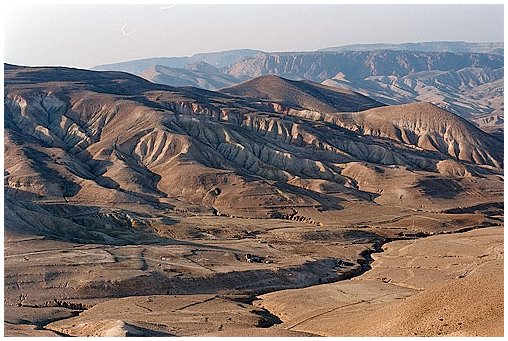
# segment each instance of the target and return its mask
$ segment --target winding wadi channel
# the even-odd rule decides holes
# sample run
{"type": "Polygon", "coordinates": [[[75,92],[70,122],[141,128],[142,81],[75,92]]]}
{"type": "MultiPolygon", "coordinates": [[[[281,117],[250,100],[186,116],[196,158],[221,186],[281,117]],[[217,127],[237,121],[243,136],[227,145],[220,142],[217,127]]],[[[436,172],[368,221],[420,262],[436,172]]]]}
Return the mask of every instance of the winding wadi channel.
{"type": "Polygon", "coordinates": [[[252,301],[252,296],[223,296],[214,294],[142,296],[119,298],[100,303],[74,317],[52,322],[45,329],[67,335],[81,336],[88,335],[196,335],[219,336],[310,336],[503,336],[503,227],[496,226],[457,233],[436,235],[423,238],[390,241],[382,246],[382,252],[373,254],[371,262],[368,254],[360,272],[350,273],[348,279],[296,289],[279,290],[259,295],[252,301]],[[159,331],[154,334],[153,330],[164,330],[161,325],[171,326],[171,331],[159,331]]]}

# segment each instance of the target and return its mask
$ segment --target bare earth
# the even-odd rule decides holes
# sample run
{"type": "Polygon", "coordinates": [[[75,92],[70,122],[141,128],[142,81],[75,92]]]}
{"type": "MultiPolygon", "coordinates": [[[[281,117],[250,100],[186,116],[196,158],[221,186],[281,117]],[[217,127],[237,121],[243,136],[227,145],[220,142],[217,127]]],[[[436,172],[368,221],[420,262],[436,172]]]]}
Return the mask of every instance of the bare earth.
{"type": "Polygon", "coordinates": [[[352,280],[302,289],[281,291],[260,296],[260,301],[256,301],[254,305],[266,308],[284,321],[279,327],[290,330],[329,336],[503,336],[503,228],[489,228],[467,232],[459,235],[444,235],[409,241],[398,241],[387,244],[383,253],[377,255],[372,270],[352,280]]]}
{"type": "MultiPolygon", "coordinates": [[[[105,297],[115,291],[115,282],[120,283],[128,290],[131,276],[128,263],[123,263],[124,270],[96,272],[108,265],[107,257],[103,260],[88,258],[94,253],[102,257],[97,249],[76,248],[76,255],[67,252],[67,263],[76,264],[70,268],[89,269],[88,281],[94,282],[93,278],[99,273],[109,279],[110,292],[104,289],[86,290],[86,278],[79,274],[66,273],[64,279],[80,278],[81,287],[71,283],[61,289],[49,289],[58,282],[46,280],[43,291],[28,291],[30,295],[21,294],[21,306],[6,306],[5,335],[137,336],[194,336],[198,335],[219,336],[307,336],[311,335],[334,336],[503,336],[503,227],[491,227],[462,233],[446,234],[417,239],[391,242],[384,245],[384,252],[375,254],[372,269],[353,279],[303,288],[278,291],[262,295],[252,302],[252,296],[225,292],[218,294],[199,294],[202,286],[189,284],[186,295],[161,295],[160,288],[136,287],[131,289],[137,295],[118,299],[105,297]],[[60,293],[64,297],[73,294],[77,297],[100,296],[105,298],[62,299],[57,305],[41,302],[60,293]],[[155,290],[155,295],[137,296],[144,290],[155,290]],[[45,325],[44,329],[34,329],[35,325],[45,325]],[[82,252],[89,260],[83,264],[82,252]]],[[[39,257],[53,254],[53,260],[61,251],[40,250],[39,252],[23,253],[24,257],[39,257]]],[[[274,264],[264,265],[253,265],[259,268],[274,268],[274,264]]],[[[13,257],[7,257],[6,263],[11,264],[13,257]]],[[[138,257],[132,256],[132,262],[139,261],[138,257]]],[[[121,262],[114,266],[122,268],[121,262]]],[[[113,251],[118,255],[121,249],[113,251]]],[[[266,273],[262,279],[268,280],[266,273]]],[[[221,285],[216,283],[215,290],[221,285]]]]}

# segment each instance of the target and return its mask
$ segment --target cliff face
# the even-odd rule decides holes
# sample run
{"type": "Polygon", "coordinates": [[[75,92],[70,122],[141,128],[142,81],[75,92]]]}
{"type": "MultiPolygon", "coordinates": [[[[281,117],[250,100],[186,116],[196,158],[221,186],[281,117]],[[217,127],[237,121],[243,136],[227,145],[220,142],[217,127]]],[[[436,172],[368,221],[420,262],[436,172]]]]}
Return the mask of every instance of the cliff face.
{"type": "Polygon", "coordinates": [[[492,69],[503,67],[503,57],[497,55],[461,53],[422,52],[414,51],[383,51],[345,52],[276,53],[268,53],[249,58],[245,58],[227,68],[226,73],[234,76],[245,75],[253,77],[269,74],[274,74],[291,78],[297,77],[314,81],[322,81],[335,76],[339,73],[343,74],[345,78],[351,80],[364,79],[371,76],[392,76],[401,77],[423,71],[437,70],[446,71],[459,70],[469,67],[478,67],[492,69]]]}

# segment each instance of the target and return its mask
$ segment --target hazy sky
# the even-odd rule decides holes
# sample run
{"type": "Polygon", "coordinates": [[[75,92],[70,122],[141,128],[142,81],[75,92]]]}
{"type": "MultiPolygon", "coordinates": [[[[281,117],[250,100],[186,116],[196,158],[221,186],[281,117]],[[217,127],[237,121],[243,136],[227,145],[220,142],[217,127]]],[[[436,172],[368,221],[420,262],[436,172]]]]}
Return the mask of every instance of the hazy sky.
{"type": "Polygon", "coordinates": [[[348,44],[388,42],[393,43],[441,40],[486,41],[503,41],[503,5],[177,5],[25,5],[9,8],[5,16],[4,37],[4,57],[6,62],[24,65],[60,65],[82,67],[90,67],[99,64],[151,57],[191,55],[195,53],[247,48],[269,51],[303,51],[348,44]]]}

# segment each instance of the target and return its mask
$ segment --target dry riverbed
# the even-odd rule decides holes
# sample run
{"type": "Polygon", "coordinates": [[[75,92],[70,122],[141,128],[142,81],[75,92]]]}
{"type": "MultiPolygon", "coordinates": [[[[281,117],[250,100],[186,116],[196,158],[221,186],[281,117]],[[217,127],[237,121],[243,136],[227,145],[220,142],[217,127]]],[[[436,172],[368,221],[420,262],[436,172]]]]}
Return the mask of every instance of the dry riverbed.
{"type": "Polygon", "coordinates": [[[415,240],[396,241],[385,245],[383,253],[375,254],[371,270],[354,279],[300,289],[279,291],[260,296],[255,305],[266,309],[278,316],[283,322],[278,328],[327,336],[503,336],[503,227],[493,227],[456,234],[439,235],[415,240]]]}

